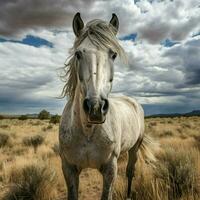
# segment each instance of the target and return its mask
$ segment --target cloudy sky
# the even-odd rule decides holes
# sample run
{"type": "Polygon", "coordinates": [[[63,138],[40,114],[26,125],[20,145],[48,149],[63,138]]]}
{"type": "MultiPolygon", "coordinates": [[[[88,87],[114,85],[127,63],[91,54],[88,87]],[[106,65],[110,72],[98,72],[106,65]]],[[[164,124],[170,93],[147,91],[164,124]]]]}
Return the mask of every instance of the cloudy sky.
{"type": "Polygon", "coordinates": [[[116,62],[115,71],[113,92],[117,92],[133,96],[143,105],[146,114],[183,112],[187,112],[196,109],[200,109],[200,4],[199,0],[134,0],[58,0],[9,0],[0,2],[0,105],[0,113],[10,113],[14,114],[31,113],[36,113],[44,108],[53,113],[61,113],[67,99],[57,99],[61,92],[64,83],[59,80],[57,69],[62,67],[68,55],[68,50],[72,45],[74,40],[74,36],[71,25],[74,14],[80,11],[84,22],[97,18],[109,21],[113,12],[118,15],[120,22],[120,29],[118,36],[121,44],[127,53],[129,61],[126,66],[119,61],[116,62]]]}

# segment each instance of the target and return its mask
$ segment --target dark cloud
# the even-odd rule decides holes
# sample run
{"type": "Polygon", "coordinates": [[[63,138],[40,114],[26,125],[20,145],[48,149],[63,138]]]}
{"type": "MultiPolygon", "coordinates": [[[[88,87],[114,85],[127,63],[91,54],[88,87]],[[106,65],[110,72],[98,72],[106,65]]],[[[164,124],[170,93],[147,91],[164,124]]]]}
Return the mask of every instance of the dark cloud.
{"type": "Polygon", "coordinates": [[[159,42],[163,40],[163,38],[167,38],[168,36],[168,32],[170,28],[170,24],[169,24],[166,22],[164,22],[160,21],[160,18],[156,19],[154,19],[147,24],[145,23],[138,29],[139,33],[139,35],[138,33],[139,38],[143,39],[147,39],[150,43],[155,43],[159,42]]]}
{"type": "Polygon", "coordinates": [[[197,109],[196,105],[193,105],[189,103],[186,108],[185,104],[164,104],[160,103],[162,104],[144,104],[142,105],[144,109],[145,113],[145,115],[160,114],[167,114],[172,113],[170,114],[179,113],[184,113],[191,112],[193,110],[197,109]]]}
{"type": "Polygon", "coordinates": [[[130,34],[137,33],[139,39],[144,39],[151,43],[159,43],[167,38],[174,40],[182,40],[195,31],[199,31],[200,11],[198,0],[186,1],[154,1],[151,3],[147,1],[141,1],[134,3],[134,1],[127,0],[123,1],[119,0],[94,0],[96,1],[88,0],[42,0],[44,1],[36,0],[9,0],[0,2],[0,11],[1,15],[0,22],[0,35],[7,37],[10,36],[14,37],[18,34],[19,35],[30,29],[46,28],[51,29],[71,29],[72,20],[75,13],[80,11],[84,21],[87,21],[95,18],[99,18],[109,20],[113,11],[118,15],[120,22],[120,35],[123,36],[130,34]]]}
{"type": "Polygon", "coordinates": [[[53,97],[37,98],[31,98],[27,97],[17,98],[15,97],[19,97],[19,94],[11,93],[7,94],[3,93],[5,94],[1,94],[0,99],[0,113],[2,113],[9,114],[7,113],[16,114],[20,114],[35,113],[39,113],[42,109],[46,109],[47,110],[52,112],[50,113],[56,113],[61,114],[63,108],[65,103],[66,103],[66,99],[57,99],[53,97]]]}
{"type": "MultiPolygon", "coordinates": [[[[38,89],[38,87],[40,87],[44,86],[50,82],[53,81],[53,76],[51,74],[47,73],[43,74],[45,75],[34,75],[32,74],[24,76],[26,77],[19,76],[15,78],[8,78],[3,84],[2,82],[0,88],[2,87],[11,89],[16,88],[16,89],[20,88],[23,91],[31,89],[38,89]]],[[[2,88],[1,91],[2,93],[2,88]]]]}
{"type": "MultiPolygon", "coordinates": [[[[196,69],[198,70],[193,70],[193,72],[188,72],[188,74],[186,74],[186,80],[187,78],[186,83],[186,84],[193,85],[195,85],[200,84],[200,69],[196,69]]],[[[199,65],[198,66],[199,68],[199,65]]]]}
{"type": "Polygon", "coordinates": [[[77,12],[83,10],[90,9],[94,1],[90,0],[59,0],[58,1],[52,0],[9,0],[5,1],[0,1],[0,11],[1,15],[0,20],[0,35],[7,36],[12,36],[21,31],[25,29],[35,28],[40,27],[52,28],[59,27],[71,26],[73,15],[77,12]]]}
{"type": "Polygon", "coordinates": [[[175,67],[182,71],[184,75],[184,79],[182,83],[178,83],[176,87],[178,88],[185,87],[194,87],[199,85],[200,83],[200,38],[192,38],[192,39],[184,44],[181,45],[181,44],[174,47],[168,50],[167,52],[163,55],[168,57],[171,59],[177,60],[180,62],[175,67]]]}
{"type": "MultiPolygon", "coordinates": [[[[64,105],[65,99],[58,99],[56,95],[46,94],[45,96],[45,92],[47,92],[45,88],[49,88],[47,90],[52,87],[53,77],[48,73],[45,74],[40,76],[32,76],[31,78],[31,75],[23,78],[18,77],[14,80],[8,79],[9,80],[4,80],[4,82],[0,87],[0,113],[16,113],[20,114],[31,113],[38,113],[40,110],[45,109],[49,110],[53,113],[61,113],[61,111],[64,105]]],[[[60,91],[61,93],[61,88],[60,91]]]]}

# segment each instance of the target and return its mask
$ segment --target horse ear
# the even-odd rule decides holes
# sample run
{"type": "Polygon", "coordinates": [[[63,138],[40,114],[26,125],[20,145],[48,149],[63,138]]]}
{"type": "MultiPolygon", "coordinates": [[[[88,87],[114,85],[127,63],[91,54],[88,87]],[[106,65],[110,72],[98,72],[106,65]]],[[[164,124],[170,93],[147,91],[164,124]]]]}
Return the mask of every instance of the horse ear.
{"type": "Polygon", "coordinates": [[[76,13],[73,19],[73,30],[75,34],[77,37],[80,36],[81,30],[83,29],[84,25],[83,21],[82,20],[79,12],[77,13],[76,13]]]}
{"type": "Polygon", "coordinates": [[[111,21],[110,19],[110,23],[114,29],[114,31],[113,29],[115,36],[117,34],[119,26],[119,21],[117,16],[114,12],[112,15],[111,21]]]}

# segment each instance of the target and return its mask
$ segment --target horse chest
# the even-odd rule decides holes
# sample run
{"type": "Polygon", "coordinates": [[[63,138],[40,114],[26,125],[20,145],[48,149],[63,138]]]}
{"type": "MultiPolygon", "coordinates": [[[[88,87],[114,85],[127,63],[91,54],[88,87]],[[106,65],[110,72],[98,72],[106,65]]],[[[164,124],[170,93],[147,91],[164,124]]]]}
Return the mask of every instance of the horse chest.
{"type": "Polygon", "coordinates": [[[65,154],[69,162],[70,162],[83,168],[89,167],[94,168],[99,168],[101,164],[107,161],[112,153],[114,148],[114,141],[109,137],[105,134],[101,134],[95,135],[97,134],[91,135],[93,136],[88,139],[85,135],[81,134],[79,135],[75,134],[70,136],[70,140],[68,137],[68,142],[66,139],[65,148],[65,154]]]}

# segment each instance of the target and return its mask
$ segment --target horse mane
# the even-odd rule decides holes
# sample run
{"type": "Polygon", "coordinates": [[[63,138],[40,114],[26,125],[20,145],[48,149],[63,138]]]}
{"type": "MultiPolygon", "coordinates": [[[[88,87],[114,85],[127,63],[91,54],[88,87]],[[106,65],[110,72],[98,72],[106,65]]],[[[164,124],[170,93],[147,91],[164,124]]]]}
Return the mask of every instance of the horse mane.
{"type": "Polygon", "coordinates": [[[71,100],[73,101],[75,93],[75,89],[77,84],[77,76],[76,71],[77,67],[77,60],[75,56],[74,55],[76,51],[76,50],[87,36],[91,43],[100,49],[104,50],[107,49],[111,49],[118,54],[120,58],[124,61],[126,61],[126,56],[125,52],[119,43],[114,33],[114,29],[116,29],[111,25],[102,20],[96,19],[87,23],[85,27],[79,37],[76,38],[73,46],[70,50],[70,55],[65,64],[64,69],[63,67],[64,73],[61,77],[65,83],[64,87],[63,88],[61,96],[63,97],[68,96],[70,101],[71,100]]]}

